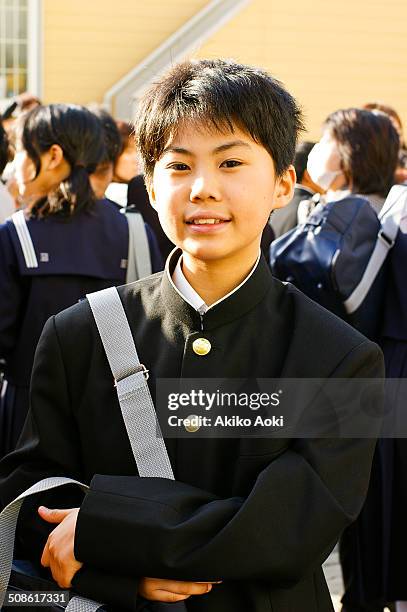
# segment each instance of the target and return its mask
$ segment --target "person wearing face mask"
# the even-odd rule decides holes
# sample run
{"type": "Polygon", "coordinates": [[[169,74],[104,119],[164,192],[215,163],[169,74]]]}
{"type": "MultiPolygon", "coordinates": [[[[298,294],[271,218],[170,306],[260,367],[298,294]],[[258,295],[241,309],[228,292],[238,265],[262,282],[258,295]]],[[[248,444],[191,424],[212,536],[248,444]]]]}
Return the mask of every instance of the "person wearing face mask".
{"type": "Polygon", "coordinates": [[[130,123],[122,121],[116,121],[117,129],[120,135],[121,141],[121,150],[115,161],[112,179],[106,190],[106,197],[123,207],[127,207],[128,186],[130,181],[139,174],[139,168],[137,152],[133,135],[133,129],[130,123]]]}
{"type": "MultiPolygon", "coordinates": [[[[398,134],[391,121],[385,113],[354,108],[337,111],[328,116],[323,125],[322,138],[311,151],[308,158],[307,170],[312,180],[326,192],[320,202],[338,201],[351,194],[366,197],[375,211],[379,212],[390,189],[394,182],[394,173],[397,165],[400,143],[398,134]]],[[[298,213],[298,222],[303,223],[318,201],[316,198],[300,205],[298,213]]]]}
{"type": "MultiPolygon", "coordinates": [[[[322,137],[310,153],[308,160],[308,171],[313,180],[327,193],[320,199],[321,203],[336,201],[339,207],[344,198],[351,194],[361,195],[367,198],[375,212],[379,213],[386,197],[394,182],[395,171],[398,163],[400,143],[399,136],[392,122],[386,114],[377,110],[348,109],[337,111],[329,116],[324,124],[322,137]]],[[[388,465],[386,445],[392,440],[382,440],[379,444],[375,455],[367,500],[358,519],[343,532],[340,542],[340,557],[345,589],[342,612],[382,612],[395,597],[384,583],[388,572],[386,551],[389,545],[386,541],[386,516],[389,511],[389,501],[386,497],[387,486],[382,479],[383,469],[387,478],[392,478],[388,465]]],[[[308,207],[304,204],[299,213],[305,219],[316,202],[308,201],[308,207]]],[[[403,588],[397,596],[400,600],[405,598],[403,588]]],[[[398,605],[397,611],[406,610],[398,605]]]]}
{"type": "MultiPolygon", "coordinates": [[[[322,206],[326,205],[333,214],[337,210],[337,218],[341,219],[341,206],[348,206],[350,196],[359,195],[367,199],[371,207],[365,202],[364,223],[352,226],[354,237],[360,232],[360,244],[369,237],[366,228],[371,227],[372,235],[376,238],[379,225],[375,216],[380,210],[389,191],[393,184],[400,146],[398,133],[388,116],[381,112],[351,108],[337,111],[330,115],[324,123],[322,137],[309,154],[307,169],[312,180],[326,192],[318,201],[322,206]]],[[[368,497],[359,519],[343,532],[340,544],[340,553],[345,589],[342,612],[382,612],[390,599],[383,585],[386,572],[383,548],[384,533],[382,529],[384,523],[381,516],[382,508],[387,512],[390,504],[385,499],[381,475],[383,467],[382,445],[375,456],[368,497]]],[[[351,323],[350,319],[334,293],[316,291],[311,295],[312,284],[304,282],[307,277],[306,266],[310,269],[318,257],[318,233],[312,233],[315,248],[311,245],[308,251],[296,250],[288,238],[285,243],[287,260],[293,265],[295,259],[298,266],[289,270],[296,278],[298,286],[315,300],[351,323]],[[292,259],[288,254],[289,248],[292,259]]],[[[304,223],[318,202],[315,197],[300,204],[298,214],[300,224],[304,223]]],[[[273,273],[282,280],[288,279],[280,277],[282,267],[275,264],[279,247],[277,240],[272,261],[273,273]]],[[[399,591],[396,598],[405,600],[406,591],[399,591]]],[[[379,329],[375,328],[374,340],[378,340],[379,329]]],[[[312,217],[319,216],[320,205],[312,217]]],[[[381,323],[378,315],[378,328],[381,323]]],[[[391,477],[391,470],[386,474],[391,477]]]]}
{"type": "Polygon", "coordinates": [[[307,169],[309,174],[318,180],[318,185],[325,193],[330,189],[335,190],[334,182],[342,172],[340,168],[340,156],[337,144],[329,131],[325,131],[320,141],[315,144],[308,157],[307,169]],[[332,167],[337,167],[337,169],[332,169],[332,167]]]}

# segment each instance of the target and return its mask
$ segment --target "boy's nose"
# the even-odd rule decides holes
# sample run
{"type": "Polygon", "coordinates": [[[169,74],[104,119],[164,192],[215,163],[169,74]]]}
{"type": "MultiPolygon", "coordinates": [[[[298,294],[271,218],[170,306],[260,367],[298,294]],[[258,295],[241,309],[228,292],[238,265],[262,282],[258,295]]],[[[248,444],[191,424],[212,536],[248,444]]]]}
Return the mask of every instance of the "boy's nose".
{"type": "Polygon", "coordinates": [[[195,178],[192,184],[191,189],[190,197],[191,201],[196,201],[213,200],[217,201],[221,199],[220,190],[218,186],[214,180],[209,177],[201,175],[201,176],[195,178]]]}

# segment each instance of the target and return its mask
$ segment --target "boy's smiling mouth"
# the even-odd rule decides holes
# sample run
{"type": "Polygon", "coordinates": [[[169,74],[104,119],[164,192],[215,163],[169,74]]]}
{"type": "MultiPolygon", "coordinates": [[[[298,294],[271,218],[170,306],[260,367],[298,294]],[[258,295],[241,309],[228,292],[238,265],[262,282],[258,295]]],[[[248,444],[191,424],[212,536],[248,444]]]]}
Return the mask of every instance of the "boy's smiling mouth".
{"type": "Polygon", "coordinates": [[[226,226],[231,220],[221,215],[208,212],[209,213],[199,213],[192,215],[186,218],[185,222],[192,231],[199,234],[216,232],[220,230],[226,226]]]}
{"type": "Polygon", "coordinates": [[[198,212],[193,215],[190,215],[186,218],[185,223],[192,226],[207,226],[220,225],[226,223],[230,221],[230,219],[222,215],[216,214],[209,212],[198,212]]]}
{"type": "Polygon", "coordinates": [[[207,219],[198,218],[190,221],[187,221],[188,224],[197,224],[201,225],[206,224],[215,224],[224,223],[225,221],[218,219],[213,218],[207,219]]]}

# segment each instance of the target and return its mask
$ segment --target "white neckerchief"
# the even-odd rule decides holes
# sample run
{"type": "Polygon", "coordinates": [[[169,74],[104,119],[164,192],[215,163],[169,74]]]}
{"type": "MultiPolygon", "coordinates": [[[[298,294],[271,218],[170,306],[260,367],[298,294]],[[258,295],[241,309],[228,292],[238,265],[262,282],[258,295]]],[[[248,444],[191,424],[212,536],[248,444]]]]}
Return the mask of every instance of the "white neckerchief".
{"type": "Polygon", "coordinates": [[[325,202],[328,203],[339,200],[343,199],[353,194],[351,192],[349,189],[341,189],[339,190],[334,190],[336,191],[328,190],[323,197],[325,198],[325,202]]]}
{"type": "Polygon", "coordinates": [[[179,258],[172,277],[168,274],[171,283],[175,289],[183,299],[195,309],[198,313],[202,315],[227,298],[240,289],[248,280],[256,269],[261,255],[261,250],[252,269],[243,281],[231,291],[210,306],[208,306],[187,280],[182,270],[182,254],[179,258]]]}
{"type": "Polygon", "coordinates": [[[8,219],[15,211],[15,203],[13,198],[7,188],[5,184],[0,180],[0,224],[4,223],[6,219],[8,219]]]}

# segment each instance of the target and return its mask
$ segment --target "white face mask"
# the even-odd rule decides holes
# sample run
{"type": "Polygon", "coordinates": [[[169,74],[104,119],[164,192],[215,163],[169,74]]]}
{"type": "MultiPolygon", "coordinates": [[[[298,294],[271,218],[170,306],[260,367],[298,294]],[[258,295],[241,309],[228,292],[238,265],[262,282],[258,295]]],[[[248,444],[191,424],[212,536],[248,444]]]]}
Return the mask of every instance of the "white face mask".
{"type": "Polygon", "coordinates": [[[321,141],[315,144],[308,157],[307,170],[310,176],[311,180],[324,190],[327,191],[337,176],[343,172],[339,169],[335,171],[327,169],[327,163],[333,154],[339,154],[333,141],[328,141],[322,138],[321,141]]]}

